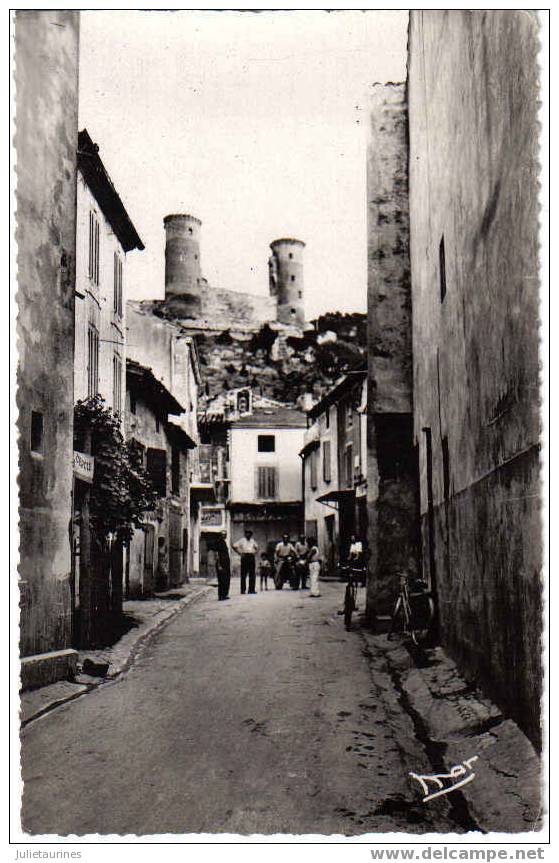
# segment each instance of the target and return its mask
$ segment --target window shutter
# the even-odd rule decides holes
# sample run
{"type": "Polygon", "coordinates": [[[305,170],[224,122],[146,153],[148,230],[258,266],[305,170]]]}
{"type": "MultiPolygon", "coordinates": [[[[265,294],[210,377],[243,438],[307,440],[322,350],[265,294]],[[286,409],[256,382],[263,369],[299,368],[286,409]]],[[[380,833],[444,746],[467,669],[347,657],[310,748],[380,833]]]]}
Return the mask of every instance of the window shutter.
{"type": "Polygon", "coordinates": [[[95,221],[95,283],[98,287],[99,283],[99,256],[100,248],[99,225],[96,219],[95,221]]]}
{"type": "Polygon", "coordinates": [[[331,481],[331,445],[330,441],[323,441],[323,479],[327,482],[331,481]]]}
{"type": "Polygon", "coordinates": [[[256,483],[257,489],[257,497],[263,499],[272,499],[276,497],[277,493],[277,473],[275,467],[257,467],[256,483]]]}
{"type": "Polygon", "coordinates": [[[312,450],[310,457],[310,470],[311,478],[310,476],[311,488],[314,490],[317,486],[317,450],[312,450]]]}

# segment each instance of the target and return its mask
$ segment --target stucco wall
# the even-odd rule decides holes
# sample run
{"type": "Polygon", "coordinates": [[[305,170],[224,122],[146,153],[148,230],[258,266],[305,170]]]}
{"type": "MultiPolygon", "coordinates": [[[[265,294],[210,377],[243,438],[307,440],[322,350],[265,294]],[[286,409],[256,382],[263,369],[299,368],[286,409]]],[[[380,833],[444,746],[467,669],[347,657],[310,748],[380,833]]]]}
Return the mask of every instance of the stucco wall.
{"type": "Polygon", "coordinates": [[[409,250],[408,149],[407,84],[401,83],[373,84],[369,101],[369,134],[367,154],[368,250],[368,418],[367,427],[369,579],[367,593],[367,610],[369,617],[388,614],[392,611],[401,573],[415,574],[418,565],[416,472],[414,468],[412,425],[412,315],[409,250]]]}
{"type": "Polygon", "coordinates": [[[300,451],[303,444],[304,428],[281,429],[271,428],[232,428],[230,441],[231,487],[230,498],[231,502],[262,502],[256,495],[256,469],[258,465],[276,467],[279,483],[276,501],[302,501],[302,484],[300,451]],[[259,434],[276,436],[275,452],[258,452],[258,437],[259,434]]]}
{"type": "Polygon", "coordinates": [[[311,478],[311,453],[307,454],[304,460],[305,478],[304,482],[305,498],[305,522],[315,520],[317,524],[316,538],[323,562],[324,572],[328,568],[329,550],[328,536],[325,519],[333,515],[334,525],[334,543],[337,548],[339,529],[338,509],[332,505],[328,506],[316,500],[326,492],[339,489],[339,481],[338,472],[339,462],[338,458],[337,411],[335,404],[329,407],[329,422],[327,428],[326,413],[321,414],[315,422],[316,433],[320,442],[320,447],[317,451],[316,475],[317,479],[316,488],[312,489],[311,478]],[[328,482],[324,480],[323,471],[323,441],[330,441],[331,457],[330,464],[332,479],[328,482]]]}
{"type": "Polygon", "coordinates": [[[73,433],[73,373],[77,123],[79,14],[75,11],[17,11],[15,27],[15,79],[16,95],[15,142],[17,157],[17,294],[18,406],[20,507],[21,650],[24,655],[65,648],[71,644],[70,544],[69,527],[71,512],[73,433]],[[43,414],[44,432],[43,453],[31,453],[31,411],[43,414]]]}
{"type": "MultiPolygon", "coordinates": [[[[190,527],[189,486],[189,460],[187,452],[180,450],[180,494],[176,495],[172,491],[172,445],[166,432],[164,423],[160,422],[158,431],[154,410],[137,395],[135,413],[130,412],[130,395],[128,391],[126,400],[125,421],[126,439],[134,438],[146,448],[154,448],[166,451],[166,476],[167,496],[159,500],[156,510],[151,513],[146,513],[145,521],[153,526],[155,530],[153,564],[153,573],[147,574],[144,567],[145,535],[141,529],[135,530],[130,546],[130,561],[128,569],[129,589],[129,596],[149,595],[156,587],[158,537],[164,537],[167,549],[168,565],[170,564],[171,542],[169,531],[169,513],[172,508],[181,515],[181,529],[190,527]]],[[[179,583],[189,574],[187,565],[190,549],[189,544],[181,558],[185,563],[179,583]]],[[[172,586],[170,570],[168,586],[172,586]]],[[[172,422],[176,422],[177,417],[170,417],[172,422]]],[[[178,554],[175,548],[172,553],[178,554]]]]}
{"type": "Polygon", "coordinates": [[[190,339],[183,337],[174,326],[147,312],[139,310],[136,303],[130,301],[127,305],[127,326],[128,356],[147,368],[151,368],[155,377],[170,391],[185,410],[185,414],[175,417],[174,422],[182,426],[195,441],[198,437],[197,424],[198,385],[194,369],[193,350],[190,339]]]}
{"type": "Polygon", "coordinates": [[[410,412],[412,403],[411,316],[411,295],[409,261],[409,231],[407,121],[406,84],[373,85],[369,101],[369,135],[367,153],[368,258],[368,335],[369,365],[369,404],[371,412],[392,413],[410,412]]]}
{"type": "MultiPolygon", "coordinates": [[[[431,428],[433,460],[434,573],[440,598],[442,638],[467,667],[520,723],[534,741],[538,742],[537,695],[540,676],[539,605],[541,552],[538,475],[538,365],[537,36],[535,16],[523,11],[411,12],[409,55],[411,265],[413,290],[415,438],[420,445],[421,508],[426,539],[428,516],[427,453],[422,428],[431,428]],[[445,504],[443,439],[448,441],[448,485],[445,504]],[[441,299],[441,270],[446,270],[446,295],[441,299]],[[445,267],[441,266],[440,247],[444,237],[445,267]]],[[[424,566],[429,571],[429,542],[424,542],[424,566]]]]}
{"type": "Polygon", "coordinates": [[[126,354],[126,255],[111,227],[78,170],[77,189],[76,293],[75,310],[75,352],[74,385],[75,400],[87,399],[88,393],[88,328],[91,321],[96,327],[99,334],[98,392],[104,398],[106,405],[112,409],[119,409],[114,404],[114,389],[113,356],[118,353],[121,363],[121,411],[124,407],[126,354]],[[89,277],[89,215],[92,210],[95,214],[100,224],[99,251],[99,286],[95,285],[89,277]],[[123,282],[123,302],[122,317],[114,312],[114,253],[119,255],[122,264],[123,282]]]}

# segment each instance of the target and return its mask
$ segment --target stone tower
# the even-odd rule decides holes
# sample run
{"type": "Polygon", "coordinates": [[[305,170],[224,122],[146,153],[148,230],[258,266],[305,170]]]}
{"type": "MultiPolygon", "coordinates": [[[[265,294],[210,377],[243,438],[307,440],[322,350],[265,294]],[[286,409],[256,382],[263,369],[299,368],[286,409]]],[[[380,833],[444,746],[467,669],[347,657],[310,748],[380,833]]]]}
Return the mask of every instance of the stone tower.
{"type": "Polygon", "coordinates": [[[179,304],[181,313],[191,317],[200,316],[202,308],[202,284],[199,241],[200,237],[201,221],[191,215],[183,214],[175,214],[164,217],[164,224],[166,235],[165,258],[165,300],[172,303],[173,307],[179,304]]]}
{"type": "Polygon", "coordinates": [[[277,320],[282,323],[303,326],[305,322],[304,304],[303,253],[306,244],[298,239],[282,238],[272,242],[270,246],[272,254],[269,260],[270,292],[272,296],[277,296],[278,304],[277,320]]]}

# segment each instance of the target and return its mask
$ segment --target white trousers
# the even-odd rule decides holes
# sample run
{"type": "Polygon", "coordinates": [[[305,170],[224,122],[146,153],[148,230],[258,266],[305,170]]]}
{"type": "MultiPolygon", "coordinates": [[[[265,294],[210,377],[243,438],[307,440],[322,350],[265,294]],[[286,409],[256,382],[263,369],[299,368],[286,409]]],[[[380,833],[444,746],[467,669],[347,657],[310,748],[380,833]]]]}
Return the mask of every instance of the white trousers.
{"type": "Polygon", "coordinates": [[[309,563],[310,585],[310,596],[320,596],[319,583],[320,561],[314,561],[309,563]]]}

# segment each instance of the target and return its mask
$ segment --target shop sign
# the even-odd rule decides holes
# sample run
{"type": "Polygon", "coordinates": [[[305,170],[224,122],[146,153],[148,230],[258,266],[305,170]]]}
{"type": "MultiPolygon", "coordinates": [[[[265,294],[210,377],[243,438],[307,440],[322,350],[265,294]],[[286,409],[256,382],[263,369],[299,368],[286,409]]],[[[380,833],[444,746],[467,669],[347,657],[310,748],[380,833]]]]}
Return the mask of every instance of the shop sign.
{"type": "Polygon", "coordinates": [[[79,479],[86,482],[91,483],[93,482],[94,467],[94,458],[90,455],[75,451],[73,453],[73,471],[75,476],[79,479]]]}
{"type": "Polygon", "coordinates": [[[220,527],[223,523],[223,509],[202,508],[200,518],[201,525],[205,527],[220,527]]]}

